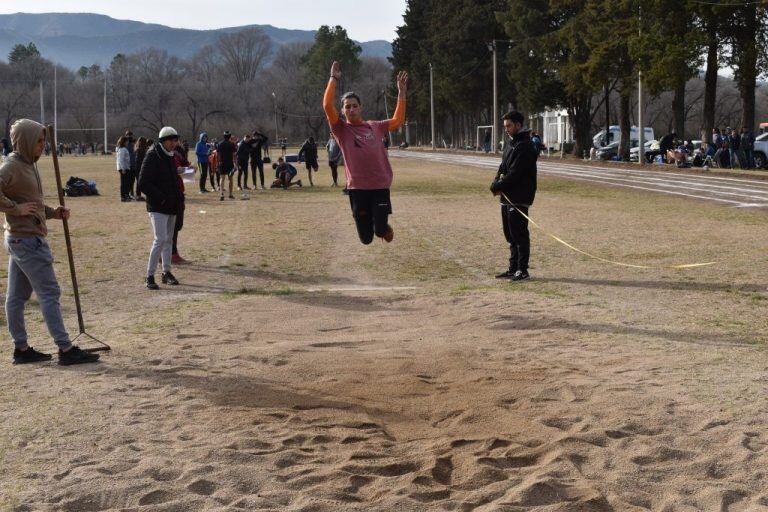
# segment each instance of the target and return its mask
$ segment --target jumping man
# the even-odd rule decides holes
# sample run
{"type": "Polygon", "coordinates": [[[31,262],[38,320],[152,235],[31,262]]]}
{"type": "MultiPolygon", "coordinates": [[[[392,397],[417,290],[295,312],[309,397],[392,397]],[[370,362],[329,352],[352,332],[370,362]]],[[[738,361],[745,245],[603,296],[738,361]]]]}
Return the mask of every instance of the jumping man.
{"type": "Polygon", "coordinates": [[[388,221],[388,217],[392,212],[389,190],[392,184],[393,174],[382,139],[391,131],[398,129],[404,123],[406,110],[407,72],[400,71],[397,77],[398,95],[397,106],[392,119],[380,121],[364,121],[361,114],[362,105],[359,96],[353,92],[345,93],[342,98],[342,107],[345,119],[341,119],[334,105],[336,86],[341,74],[339,62],[333,62],[323,101],[323,105],[332,133],[338,142],[345,160],[346,187],[349,191],[349,198],[359,237],[363,244],[371,244],[374,234],[388,242],[393,240],[394,232],[388,221]]]}

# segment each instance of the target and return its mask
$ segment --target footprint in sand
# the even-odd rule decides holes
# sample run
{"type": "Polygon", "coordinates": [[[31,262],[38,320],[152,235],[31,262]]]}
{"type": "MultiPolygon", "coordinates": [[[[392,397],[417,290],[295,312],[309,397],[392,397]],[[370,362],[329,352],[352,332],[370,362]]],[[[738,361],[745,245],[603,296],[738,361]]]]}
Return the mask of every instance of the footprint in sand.
{"type": "Polygon", "coordinates": [[[138,504],[142,506],[147,505],[155,505],[164,503],[170,501],[174,499],[174,495],[168,491],[162,490],[156,490],[148,493],[141,497],[138,504]]]}
{"type": "Polygon", "coordinates": [[[208,496],[212,495],[216,491],[218,486],[213,482],[204,479],[200,479],[188,485],[187,489],[192,492],[199,495],[208,496]]]}

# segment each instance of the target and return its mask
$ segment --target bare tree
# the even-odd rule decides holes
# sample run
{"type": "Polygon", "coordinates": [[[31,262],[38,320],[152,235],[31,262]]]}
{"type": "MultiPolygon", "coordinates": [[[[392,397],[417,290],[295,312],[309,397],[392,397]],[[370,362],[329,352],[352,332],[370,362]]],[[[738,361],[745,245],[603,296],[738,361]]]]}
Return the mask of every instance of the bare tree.
{"type": "Polygon", "coordinates": [[[217,47],[224,62],[226,71],[237,84],[244,84],[253,81],[272,50],[272,42],[262,29],[252,27],[235,33],[223,35],[217,43],[217,47]]]}

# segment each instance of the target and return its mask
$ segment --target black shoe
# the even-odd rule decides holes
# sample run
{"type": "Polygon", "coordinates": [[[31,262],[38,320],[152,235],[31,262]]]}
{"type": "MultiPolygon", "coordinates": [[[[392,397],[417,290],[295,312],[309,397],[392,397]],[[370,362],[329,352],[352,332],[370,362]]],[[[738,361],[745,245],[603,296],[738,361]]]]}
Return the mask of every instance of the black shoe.
{"type": "Polygon", "coordinates": [[[141,202],[145,202],[146,200],[144,196],[138,196],[134,199],[137,201],[141,202]]]}
{"type": "Polygon", "coordinates": [[[200,193],[209,193],[210,191],[204,188],[205,189],[202,189],[201,188],[200,193]]]}
{"type": "Polygon", "coordinates": [[[506,271],[495,276],[496,279],[509,279],[513,278],[516,272],[517,271],[513,270],[510,269],[506,271]]]}
{"type": "Polygon", "coordinates": [[[145,281],[146,287],[151,290],[158,290],[160,287],[156,284],[154,276],[148,276],[145,281]]]}
{"type": "MultiPolygon", "coordinates": [[[[231,194],[227,197],[229,197],[229,199],[235,199],[235,196],[231,194]]],[[[222,199],[223,201],[223,196],[222,199]]]]}
{"type": "Polygon", "coordinates": [[[22,351],[18,349],[14,349],[13,356],[13,364],[23,364],[46,361],[50,361],[52,359],[52,355],[39,352],[34,349],[30,345],[26,350],[22,351]]]}
{"type": "Polygon", "coordinates": [[[164,284],[175,285],[179,285],[179,282],[171,272],[163,272],[161,276],[161,282],[164,284]]]}
{"type": "Polygon", "coordinates": [[[224,196],[222,196],[224,195],[220,196],[220,201],[224,201],[224,196]]]}
{"type": "Polygon", "coordinates": [[[513,281],[517,281],[526,280],[530,278],[529,272],[525,271],[517,270],[514,274],[511,279],[513,281]]]}
{"type": "Polygon", "coordinates": [[[66,352],[59,350],[58,357],[58,361],[59,365],[69,365],[89,363],[97,362],[100,356],[97,354],[86,352],[76,346],[72,346],[71,349],[66,352]]]}

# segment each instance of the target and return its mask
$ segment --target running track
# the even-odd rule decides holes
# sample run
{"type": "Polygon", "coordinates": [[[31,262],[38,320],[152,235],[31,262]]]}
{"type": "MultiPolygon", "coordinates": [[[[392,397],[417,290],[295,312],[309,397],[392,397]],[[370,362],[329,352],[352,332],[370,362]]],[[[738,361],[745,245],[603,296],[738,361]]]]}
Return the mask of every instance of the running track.
{"type": "MultiPolygon", "coordinates": [[[[768,208],[768,180],[711,176],[690,175],[660,170],[655,166],[650,170],[632,170],[609,167],[590,166],[552,159],[540,158],[538,162],[538,172],[544,175],[652,192],[660,193],[718,202],[736,207],[749,208],[768,208]]],[[[389,153],[394,157],[427,160],[449,164],[485,168],[497,170],[501,157],[476,156],[463,154],[431,153],[416,151],[406,151],[394,150],[389,153]]]]}

